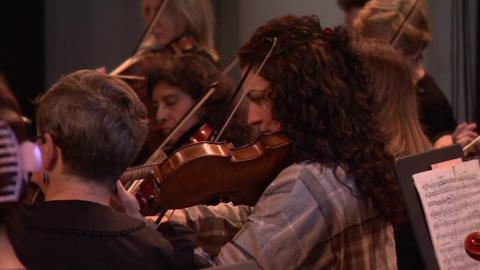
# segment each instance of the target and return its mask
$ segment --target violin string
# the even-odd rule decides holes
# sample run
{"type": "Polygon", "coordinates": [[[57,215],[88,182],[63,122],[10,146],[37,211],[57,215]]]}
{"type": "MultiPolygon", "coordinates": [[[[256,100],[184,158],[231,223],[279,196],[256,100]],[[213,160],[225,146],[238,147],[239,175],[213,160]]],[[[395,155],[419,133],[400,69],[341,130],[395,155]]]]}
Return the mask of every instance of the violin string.
{"type": "MultiPolygon", "coordinates": [[[[258,76],[263,67],[266,63],[270,57],[273,52],[277,42],[277,37],[274,37],[273,40],[272,45],[270,49],[257,70],[254,75],[253,78],[246,87],[241,86],[243,90],[242,94],[236,104],[234,108],[223,125],[214,141],[214,142],[218,142],[226,128],[232,119],[234,115],[240,106],[240,105],[246,96],[247,95],[247,91],[258,76]]],[[[247,77],[248,75],[250,73],[247,73],[247,77]]]]}

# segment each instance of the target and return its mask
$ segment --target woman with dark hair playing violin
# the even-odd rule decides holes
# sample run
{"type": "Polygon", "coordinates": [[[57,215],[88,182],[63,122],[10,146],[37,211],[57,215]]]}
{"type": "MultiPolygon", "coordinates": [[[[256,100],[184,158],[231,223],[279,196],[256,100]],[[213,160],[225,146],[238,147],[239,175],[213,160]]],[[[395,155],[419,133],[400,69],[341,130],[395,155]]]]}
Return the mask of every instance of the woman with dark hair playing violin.
{"type": "MultiPolygon", "coordinates": [[[[162,127],[158,126],[155,120],[156,108],[151,105],[151,89],[147,89],[147,82],[146,78],[152,71],[166,64],[172,67],[177,57],[189,53],[192,57],[198,53],[199,57],[206,57],[216,64],[219,59],[215,46],[214,34],[215,30],[214,23],[214,15],[210,0],[199,0],[195,1],[183,0],[141,0],[142,14],[147,26],[145,31],[135,50],[134,55],[113,71],[112,75],[123,76],[136,92],[147,107],[150,119],[153,124],[149,126],[149,134],[146,144],[146,149],[142,149],[142,157],[152,151],[152,145],[159,145],[158,134],[163,132],[162,127]]],[[[211,64],[207,63],[206,70],[211,70],[211,64]]],[[[211,82],[201,87],[208,87],[211,82]]],[[[143,159],[139,158],[135,164],[143,159]]]]}
{"type": "MultiPolygon", "coordinates": [[[[150,99],[148,103],[151,110],[149,134],[136,162],[140,164],[162,163],[165,155],[157,155],[159,149],[168,157],[184,146],[189,144],[211,140],[214,134],[214,127],[219,126],[222,113],[226,108],[233,92],[233,83],[216,66],[212,59],[203,51],[198,52],[188,52],[177,55],[166,55],[161,59],[147,67],[145,71],[145,76],[147,80],[147,95],[150,99]],[[175,131],[176,127],[211,87],[212,83],[215,85],[213,94],[182,124],[175,131]]],[[[150,181],[145,181],[139,189],[135,188],[135,184],[129,183],[130,192],[135,193],[141,204],[142,213],[146,215],[155,215],[161,208],[156,198],[154,180],[150,181]]],[[[222,141],[227,141],[236,145],[243,145],[251,138],[251,133],[246,124],[245,113],[237,113],[221,137],[222,141]]],[[[221,198],[211,198],[207,204],[218,204],[221,198]]],[[[128,179],[127,175],[123,175],[122,180],[128,179]]],[[[130,172],[142,165],[129,169],[130,172]]]]}
{"type": "MultiPolygon", "coordinates": [[[[189,52],[178,55],[169,55],[154,63],[146,68],[147,92],[151,100],[154,119],[152,125],[156,126],[158,132],[150,134],[147,143],[152,144],[146,148],[139,159],[144,159],[146,154],[151,154],[153,147],[170,133],[178,123],[204,94],[210,88],[211,84],[216,82],[215,91],[211,97],[205,102],[199,111],[194,114],[172,137],[166,151],[168,155],[182,146],[189,143],[208,140],[214,127],[232,94],[233,84],[226,76],[222,74],[208,55],[202,51],[197,52],[189,52]]],[[[236,117],[224,137],[237,144],[242,143],[249,137],[249,133],[244,124],[242,128],[240,117],[236,117]]]]}
{"type": "MultiPolygon", "coordinates": [[[[341,27],[334,30],[322,29],[316,17],[285,16],[271,20],[256,31],[248,43],[240,49],[239,56],[243,67],[253,65],[252,74],[259,70],[259,76],[249,76],[245,84],[249,106],[248,121],[250,125],[258,126],[263,135],[282,133],[291,140],[293,164],[284,169],[268,186],[259,199],[241,229],[231,241],[222,248],[216,260],[216,264],[225,265],[247,260],[253,260],[264,269],[396,269],[396,260],[392,224],[398,223],[403,217],[398,188],[394,178],[393,157],[387,153],[378,126],[375,101],[367,90],[366,72],[359,58],[353,49],[345,29],[341,27]],[[265,57],[274,45],[270,58],[265,57]],[[267,63],[260,68],[265,58],[267,63]]],[[[212,216],[195,215],[190,208],[176,211],[178,219],[199,231],[209,230],[212,236],[220,235],[228,224],[221,220],[223,215],[211,207],[212,216]]]]}

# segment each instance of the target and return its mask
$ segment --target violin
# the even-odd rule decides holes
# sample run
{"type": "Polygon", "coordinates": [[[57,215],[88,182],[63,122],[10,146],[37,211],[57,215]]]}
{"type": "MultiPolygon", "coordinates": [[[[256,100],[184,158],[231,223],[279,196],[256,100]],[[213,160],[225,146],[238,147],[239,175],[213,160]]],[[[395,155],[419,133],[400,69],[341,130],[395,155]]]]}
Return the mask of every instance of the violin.
{"type": "MultiPolygon", "coordinates": [[[[139,177],[131,177],[134,175],[127,176],[123,174],[120,179],[125,180],[126,182],[143,178],[145,180],[141,180],[134,184],[136,186],[129,187],[132,193],[134,193],[136,198],[140,205],[141,213],[144,215],[150,215],[156,213],[160,210],[158,202],[156,200],[157,195],[155,191],[156,187],[153,177],[155,176],[152,174],[139,175],[139,177]]],[[[189,136],[187,141],[180,139],[180,143],[184,145],[206,141],[211,135],[213,131],[208,124],[205,123],[193,133],[193,135],[189,136]]],[[[162,154],[154,163],[161,163],[165,158],[162,154]]],[[[133,169],[126,171],[131,173],[133,173],[133,169]]],[[[179,148],[175,146],[171,148],[173,149],[179,148]]],[[[141,168],[146,168],[145,166],[141,168]]]]}
{"type": "MultiPolygon", "coordinates": [[[[209,88],[193,107],[182,119],[147,161],[145,166],[129,169],[120,179],[125,183],[134,181],[127,191],[132,192],[147,179],[153,184],[151,189],[156,196],[149,201],[154,214],[160,207],[174,209],[187,207],[206,203],[210,200],[222,197],[228,198],[235,204],[255,205],[261,194],[279,172],[288,165],[291,152],[290,140],[284,136],[279,135],[263,136],[253,143],[245,147],[235,148],[229,143],[217,143],[246,95],[245,90],[239,97],[230,113],[226,113],[233,103],[248,75],[252,66],[251,64],[237,86],[232,97],[225,108],[225,118],[222,126],[209,141],[190,144],[182,147],[167,158],[163,153],[163,148],[180,126],[184,125],[215,91],[218,82],[212,83],[209,88]]],[[[257,76],[268,59],[276,45],[276,38],[274,38],[270,50],[255,74],[257,76]]],[[[222,72],[223,74],[232,68],[237,59],[233,58],[222,72]]],[[[148,212],[142,210],[142,215],[148,212]]]]}
{"type": "Polygon", "coordinates": [[[151,203],[153,211],[162,207],[170,209],[178,209],[206,203],[213,198],[225,197],[230,199],[234,204],[255,205],[262,193],[280,171],[290,164],[291,144],[288,138],[279,134],[259,137],[254,143],[243,147],[235,148],[229,143],[200,142],[187,145],[179,149],[163,162],[135,168],[131,168],[124,173],[121,178],[122,182],[127,182],[135,179],[146,178],[152,179],[155,201],[151,203]]]}

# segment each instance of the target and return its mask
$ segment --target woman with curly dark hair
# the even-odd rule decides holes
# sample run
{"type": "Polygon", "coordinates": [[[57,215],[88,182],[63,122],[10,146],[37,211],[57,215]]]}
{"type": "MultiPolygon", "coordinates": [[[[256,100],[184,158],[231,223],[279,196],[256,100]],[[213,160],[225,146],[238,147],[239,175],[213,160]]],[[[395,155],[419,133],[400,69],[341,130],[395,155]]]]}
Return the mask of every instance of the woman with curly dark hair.
{"type": "Polygon", "coordinates": [[[254,65],[250,74],[256,73],[274,44],[273,50],[257,77],[249,75],[245,83],[248,101],[248,121],[251,126],[257,126],[263,135],[282,133],[290,139],[292,144],[292,164],[283,170],[267,187],[247,217],[235,214],[235,206],[221,204],[213,207],[199,206],[175,211],[176,216],[173,220],[186,224],[202,234],[204,229],[212,237],[226,235],[231,227],[239,223],[244,225],[229,243],[223,246],[216,260],[217,265],[225,265],[252,259],[263,269],[396,269],[396,256],[392,226],[403,220],[403,210],[393,166],[394,158],[387,152],[377,119],[377,105],[368,88],[367,73],[351,44],[345,28],[323,29],[315,16],[307,17],[284,16],[270,21],[256,31],[248,43],[239,50],[240,63],[245,68],[254,65]]]}
{"type": "Polygon", "coordinates": [[[392,226],[402,219],[403,211],[393,169],[394,159],[386,150],[377,120],[377,107],[367,88],[368,82],[366,72],[357,54],[353,49],[345,29],[339,26],[333,30],[322,28],[317,17],[286,16],[272,20],[257,30],[248,43],[240,49],[239,56],[243,67],[253,64],[254,70],[258,68],[271,47],[273,38],[277,38],[277,44],[258,77],[250,76],[246,83],[250,88],[246,89],[249,102],[249,124],[259,126],[261,134],[283,133],[291,139],[293,148],[293,164],[282,171],[266,189],[241,231],[221,251],[218,257],[220,264],[245,259],[255,259],[264,269],[321,269],[325,268],[346,269],[394,269],[396,265],[395,251],[392,226]]]}

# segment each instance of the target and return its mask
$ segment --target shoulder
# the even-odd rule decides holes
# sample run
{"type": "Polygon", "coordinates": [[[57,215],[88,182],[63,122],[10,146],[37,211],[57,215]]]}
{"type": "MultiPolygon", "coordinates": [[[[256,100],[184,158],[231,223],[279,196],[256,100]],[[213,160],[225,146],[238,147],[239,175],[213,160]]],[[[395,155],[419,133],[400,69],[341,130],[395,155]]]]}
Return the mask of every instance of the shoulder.
{"type": "Polygon", "coordinates": [[[276,218],[280,217],[288,223],[307,213],[312,213],[318,221],[329,223],[335,220],[335,224],[329,224],[329,226],[342,226],[359,222],[373,217],[377,214],[370,200],[364,196],[358,187],[354,179],[346,174],[342,168],[318,163],[298,163],[290,166],[283,170],[269,186],[263,194],[254,209],[252,218],[262,218],[267,217],[276,218]]]}
{"type": "Polygon", "coordinates": [[[17,253],[31,268],[56,269],[62,268],[83,267],[87,257],[92,269],[105,269],[106,265],[122,266],[115,269],[126,269],[133,265],[131,260],[149,257],[144,263],[144,269],[154,269],[146,266],[151,264],[157,267],[170,264],[173,248],[167,240],[158,232],[150,228],[143,222],[117,212],[108,207],[92,203],[80,201],[53,201],[31,206],[22,206],[16,209],[14,224],[9,224],[9,235],[17,253]],[[63,260],[44,261],[45,256],[55,254],[63,260]],[[46,248],[38,250],[38,245],[46,248]],[[65,249],[64,246],[70,246],[70,249],[65,249]]]}
{"type": "Polygon", "coordinates": [[[345,171],[339,167],[335,168],[332,166],[313,162],[311,163],[297,163],[290,166],[281,171],[278,175],[267,188],[263,194],[262,198],[278,194],[288,194],[292,192],[296,192],[298,188],[311,195],[316,195],[319,193],[329,193],[339,189],[344,190],[348,190],[348,188],[355,189],[355,185],[353,180],[345,175],[345,171]]]}
{"type": "Polygon", "coordinates": [[[254,208],[254,214],[269,216],[280,215],[284,216],[285,214],[290,215],[294,212],[292,209],[296,209],[303,211],[308,207],[315,208],[322,204],[333,194],[342,190],[349,190],[337,179],[344,179],[345,175],[341,169],[337,170],[337,175],[335,175],[333,168],[317,163],[296,163],[284,169],[272,182],[267,188],[262,195],[254,208]]]}
{"type": "Polygon", "coordinates": [[[433,77],[432,77],[427,73],[426,73],[423,78],[420,79],[417,84],[417,93],[420,98],[420,102],[425,102],[425,100],[433,100],[439,102],[445,103],[449,106],[448,100],[445,95],[436,82],[433,77]]]}

